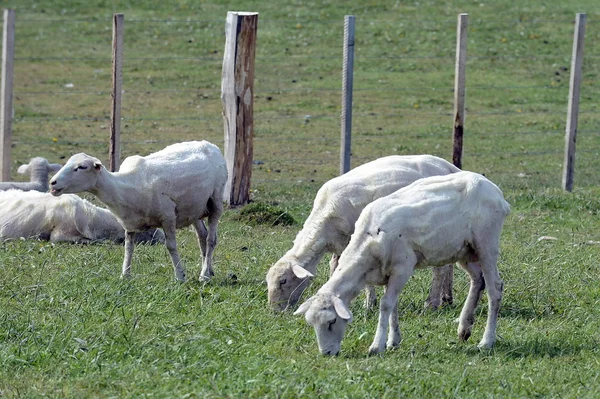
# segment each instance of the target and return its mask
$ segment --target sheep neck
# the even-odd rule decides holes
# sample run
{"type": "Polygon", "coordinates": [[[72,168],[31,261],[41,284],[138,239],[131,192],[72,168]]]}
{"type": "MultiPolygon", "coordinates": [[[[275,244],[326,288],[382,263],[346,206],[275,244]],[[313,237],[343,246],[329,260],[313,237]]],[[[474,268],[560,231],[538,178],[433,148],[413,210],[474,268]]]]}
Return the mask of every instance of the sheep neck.
{"type": "Polygon", "coordinates": [[[302,230],[297,236],[295,240],[292,249],[290,249],[286,255],[286,257],[293,258],[297,264],[312,273],[315,273],[318,264],[326,251],[326,243],[321,239],[317,238],[313,235],[303,234],[302,230]]]}
{"type": "Polygon", "coordinates": [[[124,176],[117,173],[109,172],[106,168],[102,167],[102,169],[94,187],[87,191],[94,195],[102,202],[108,206],[112,212],[121,218],[130,213],[130,204],[138,204],[141,196],[138,185],[135,181],[131,181],[124,176]]]}
{"type": "Polygon", "coordinates": [[[349,305],[352,300],[358,296],[361,291],[366,287],[366,271],[364,266],[372,264],[372,260],[366,260],[361,256],[355,257],[342,255],[339,265],[330,278],[321,288],[318,292],[328,292],[336,296],[340,297],[345,304],[349,305]],[[344,262],[347,259],[352,259],[349,263],[344,262]]]}

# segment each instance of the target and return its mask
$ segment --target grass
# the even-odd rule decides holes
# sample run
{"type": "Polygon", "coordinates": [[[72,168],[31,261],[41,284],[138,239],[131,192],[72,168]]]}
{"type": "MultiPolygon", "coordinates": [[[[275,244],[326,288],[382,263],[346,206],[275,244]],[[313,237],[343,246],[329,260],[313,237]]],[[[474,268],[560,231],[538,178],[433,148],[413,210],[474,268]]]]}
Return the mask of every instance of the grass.
{"type": "MultiPolygon", "coordinates": [[[[17,10],[13,168],[37,155],[58,163],[76,152],[86,151],[106,161],[110,99],[111,14],[122,11],[126,22],[122,140],[123,156],[150,153],[172,142],[202,138],[222,145],[220,89],[224,18],[229,9],[260,11],[256,67],[255,133],[252,203],[267,206],[242,219],[240,209],[227,210],[221,223],[215,258],[216,277],[209,283],[176,283],[165,246],[141,246],[135,250],[131,281],[118,279],[123,247],[107,244],[82,246],[19,240],[0,242],[0,396],[11,397],[361,397],[538,397],[593,398],[600,388],[598,300],[600,180],[598,176],[598,125],[600,17],[594,1],[550,2],[447,2],[315,1],[269,2],[179,1],[172,3],[149,0],[114,2],[6,0],[3,5],[17,10]],[[499,321],[499,341],[492,351],[477,351],[486,315],[485,298],[478,312],[471,342],[458,343],[455,322],[469,286],[463,273],[455,272],[455,304],[434,312],[422,310],[430,281],[430,271],[417,271],[400,297],[402,345],[382,356],[366,357],[378,317],[362,308],[362,297],[352,304],[353,315],[338,358],[319,357],[314,334],[302,318],[268,311],[265,272],[291,245],[321,184],[338,174],[342,16],[357,15],[352,166],[389,154],[431,153],[449,159],[451,138],[456,15],[469,12],[466,133],[463,163],[466,169],[482,172],[501,187],[513,208],[503,230],[500,267],[506,290],[499,321]],[[575,12],[588,12],[574,193],[561,192],[563,137],[575,12]],[[274,224],[272,215],[291,224],[274,224]]],[[[189,275],[197,277],[199,251],[191,229],[178,232],[178,243],[189,275]]],[[[306,298],[326,280],[326,258],[306,298]]]]}

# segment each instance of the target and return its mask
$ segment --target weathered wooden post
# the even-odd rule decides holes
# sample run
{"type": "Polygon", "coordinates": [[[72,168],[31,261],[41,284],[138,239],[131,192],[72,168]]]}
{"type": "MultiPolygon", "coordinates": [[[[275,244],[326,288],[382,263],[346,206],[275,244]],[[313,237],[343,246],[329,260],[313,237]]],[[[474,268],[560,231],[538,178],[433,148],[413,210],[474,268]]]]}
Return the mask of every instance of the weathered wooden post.
{"type": "Polygon", "coordinates": [[[343,57],[342,88],[341,134],[340,169],[340,175],[349,171],[351,167],[351,146],[353,83],[354,56],[355,34],[355,16],[349,15],[345,15],[344,32],[343,57]]]}
{"type": "Polygon", "coordinates": [[[15,10],[4,9],[4,16],[3,37],[2,58],[2,69],[0,103],[0,155],[2,158],[0,164],[0,180],[5,181],[10,180],[11,164],[12,124],[13,100],[13,81],[14,59],[15,29],[15,10]]]}
{"type": "Polygon", "coordinates": [[[467,33],[468,14],[459,14],[458,18],[455,73],[454,104],[453,146],[452,161],[457,168],[462,168],[463,132],[464,134],[465,112],[465,100],[466,92],[465,88],[466,74],[467,33]]]}
{"type": "Polygon", "coordinates": [[[111,119],[110,130],[109,153],[109,170],[113,172],[119,169],[121,151],[120,142],[121,103],[122,93],[122,77],[124,29],[124,14],[114,14],[113,19],[112,65],[112,81],[111,104],[111,119]]]}
{"type": "Polygon", "coordinates": [[[254,96],[253,89],[258,13],[252,12],[228,12],[226,22],[226,38],[222,74],[222,95],[224,130],[225,137],[224,152],[228,169],[228,179],[225,189],[225,196],[227,203],[231,206],[238,206],[248,203],[250,196],[250,189],[253,159],[253,100],[254,96]]]}
{"type": "Polygon", "coordinates": [[[573,188],[574,176],[576,139],[578,120],[580,92],[580,88],[582,77],[583,51],[586,18],[586,14],[581,13],[577,13],[576,16],[571,65],[570,83],[565,140],[564,164],[563,168],[562,189],[571,192],[573,188]]]}

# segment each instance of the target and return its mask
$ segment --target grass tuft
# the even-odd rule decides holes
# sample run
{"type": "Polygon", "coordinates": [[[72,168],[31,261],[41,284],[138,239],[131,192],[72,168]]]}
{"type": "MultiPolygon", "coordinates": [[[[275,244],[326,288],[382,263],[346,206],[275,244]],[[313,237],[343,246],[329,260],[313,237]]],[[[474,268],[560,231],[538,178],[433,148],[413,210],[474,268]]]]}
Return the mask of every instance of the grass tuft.
{"type": "Polygon", "coordinates": [[[233,217],[233,219],[253,226],[261,225],[272,226],[289,226],[297,224],[296,220],[287,212],[277,206],[261,202],[253,202],[241,208],[238,214],[233,217]]]}

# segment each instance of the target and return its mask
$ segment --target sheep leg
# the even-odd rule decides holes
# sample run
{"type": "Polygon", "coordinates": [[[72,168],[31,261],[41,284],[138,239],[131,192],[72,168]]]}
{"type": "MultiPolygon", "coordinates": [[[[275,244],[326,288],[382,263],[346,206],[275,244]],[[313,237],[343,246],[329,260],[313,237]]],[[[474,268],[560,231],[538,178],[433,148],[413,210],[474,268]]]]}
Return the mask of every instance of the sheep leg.
{"type": "Polygon", "coordinates": [[[164,223],[162,227],[164,232],[165,238],[165,244],[170,255],[174,269],[175,278],[181,282],[185,282],[185,272],[181,261],[180,256],[177,250],[176,239],[176,232],[175,223],[170,224],[164,223]]]}
{"type": "Polygon", "coordinates": [[[200,219],[193,223],[193,226],[196,232],[197,237],[199,246],[201,251],[202,259],[206,258],[207,240],[208,232],[206,226],[203,221],[200,219]]]}
{"type": "Polygon", "coordinates": [[[390,327],[389,327],[387,343],[386,345],[387,349],[391,349],[399,345],[401,341],[401,335],[399,327],[398,310],[398,303],[397,298],[395,305],[390,315],[389,320],[390,327]]]}
{"type": "Polygon", "coordinates": [[[390,276],[383,295],[380,302],[380,310],[377,329],[373,342],[369,349],[369,355],[373,355],[384,351],[386,346],[386,336],[392,315],[395,314],[395,322],[391,324],[393,329],[396,328],[396,331],[389,332],[389,336],[388,343],[400,342],[400,332],[397,323],[397,303],[398,297],[402,289],[412,274],[412,268],[399,274],[393,274],[390,276]],[[393,311],[396,307],[396,312],[393,311]]]}
{"type": "Polygon", "coordinates": [[[461,341],[466,341],[471,335],[475,317],[474,314],[481,297],[481,293],[485,287],[485,282],[482,274],[482,270],[479,264],[470,262],[459,262],[459,264],[468,274],[470,278],[470,287],[468,295],[466,299],[459,317],[458,336],[461,341]]]}
{"type": "Polygon", "coordinates": [[[481,260],[482,264],[483,275],[486,282],[488,299],[488,312],[487,321],[483,337],[478,346],[481,349],[488,349],[492,347],[496,340],[496,331],[498,314],[503,293],[503,282],[501,279],[497,266],[497,254],[495,254],[488,259],[481,260]]]}
{"type": "Polygon", "coordinates": [[[206,246],[206,254],[203,260],[202,270],[200,276],[200,280],[208,281],[214,274],[212,266],[212,261],[213,253],[218,241],[217,234],[218,222],[223,212],[223,204],[221,200],[216,200],[210,199],[207,208],[209,212],[208,219],[208,230],[206,246]]]}
{"type": "Polygon", "coordinates": [[[377,305],[377,295],[374,287],[369,285],[367,285],[364,290],[365,292],[365,304],[364,302],[365,309],[370,310],[375,309],[377,305]]]}
{"type": "Polygon", "coordinates": [[[441,267],[433,267],[433,277],[430,290],[429,295],[425,302],[425,308],[436,309],[445,304],[452,304],[453,300],[453,264],[449,264],[441,267]]]}
{"type": "Polygon", "coordinates": [[[330,277],[338,266],[339,259],[339,255],[334,253],[331,258],[329,263],[330,269],[330,277]]]}
{"type": "Polygon", "coordinates": [[[122,267],[122,271],[121,278],[129,278],[131,275],[131,264],[134,247],[135,231],[125,231],[124,250],[124,259],[122,267]]]}

